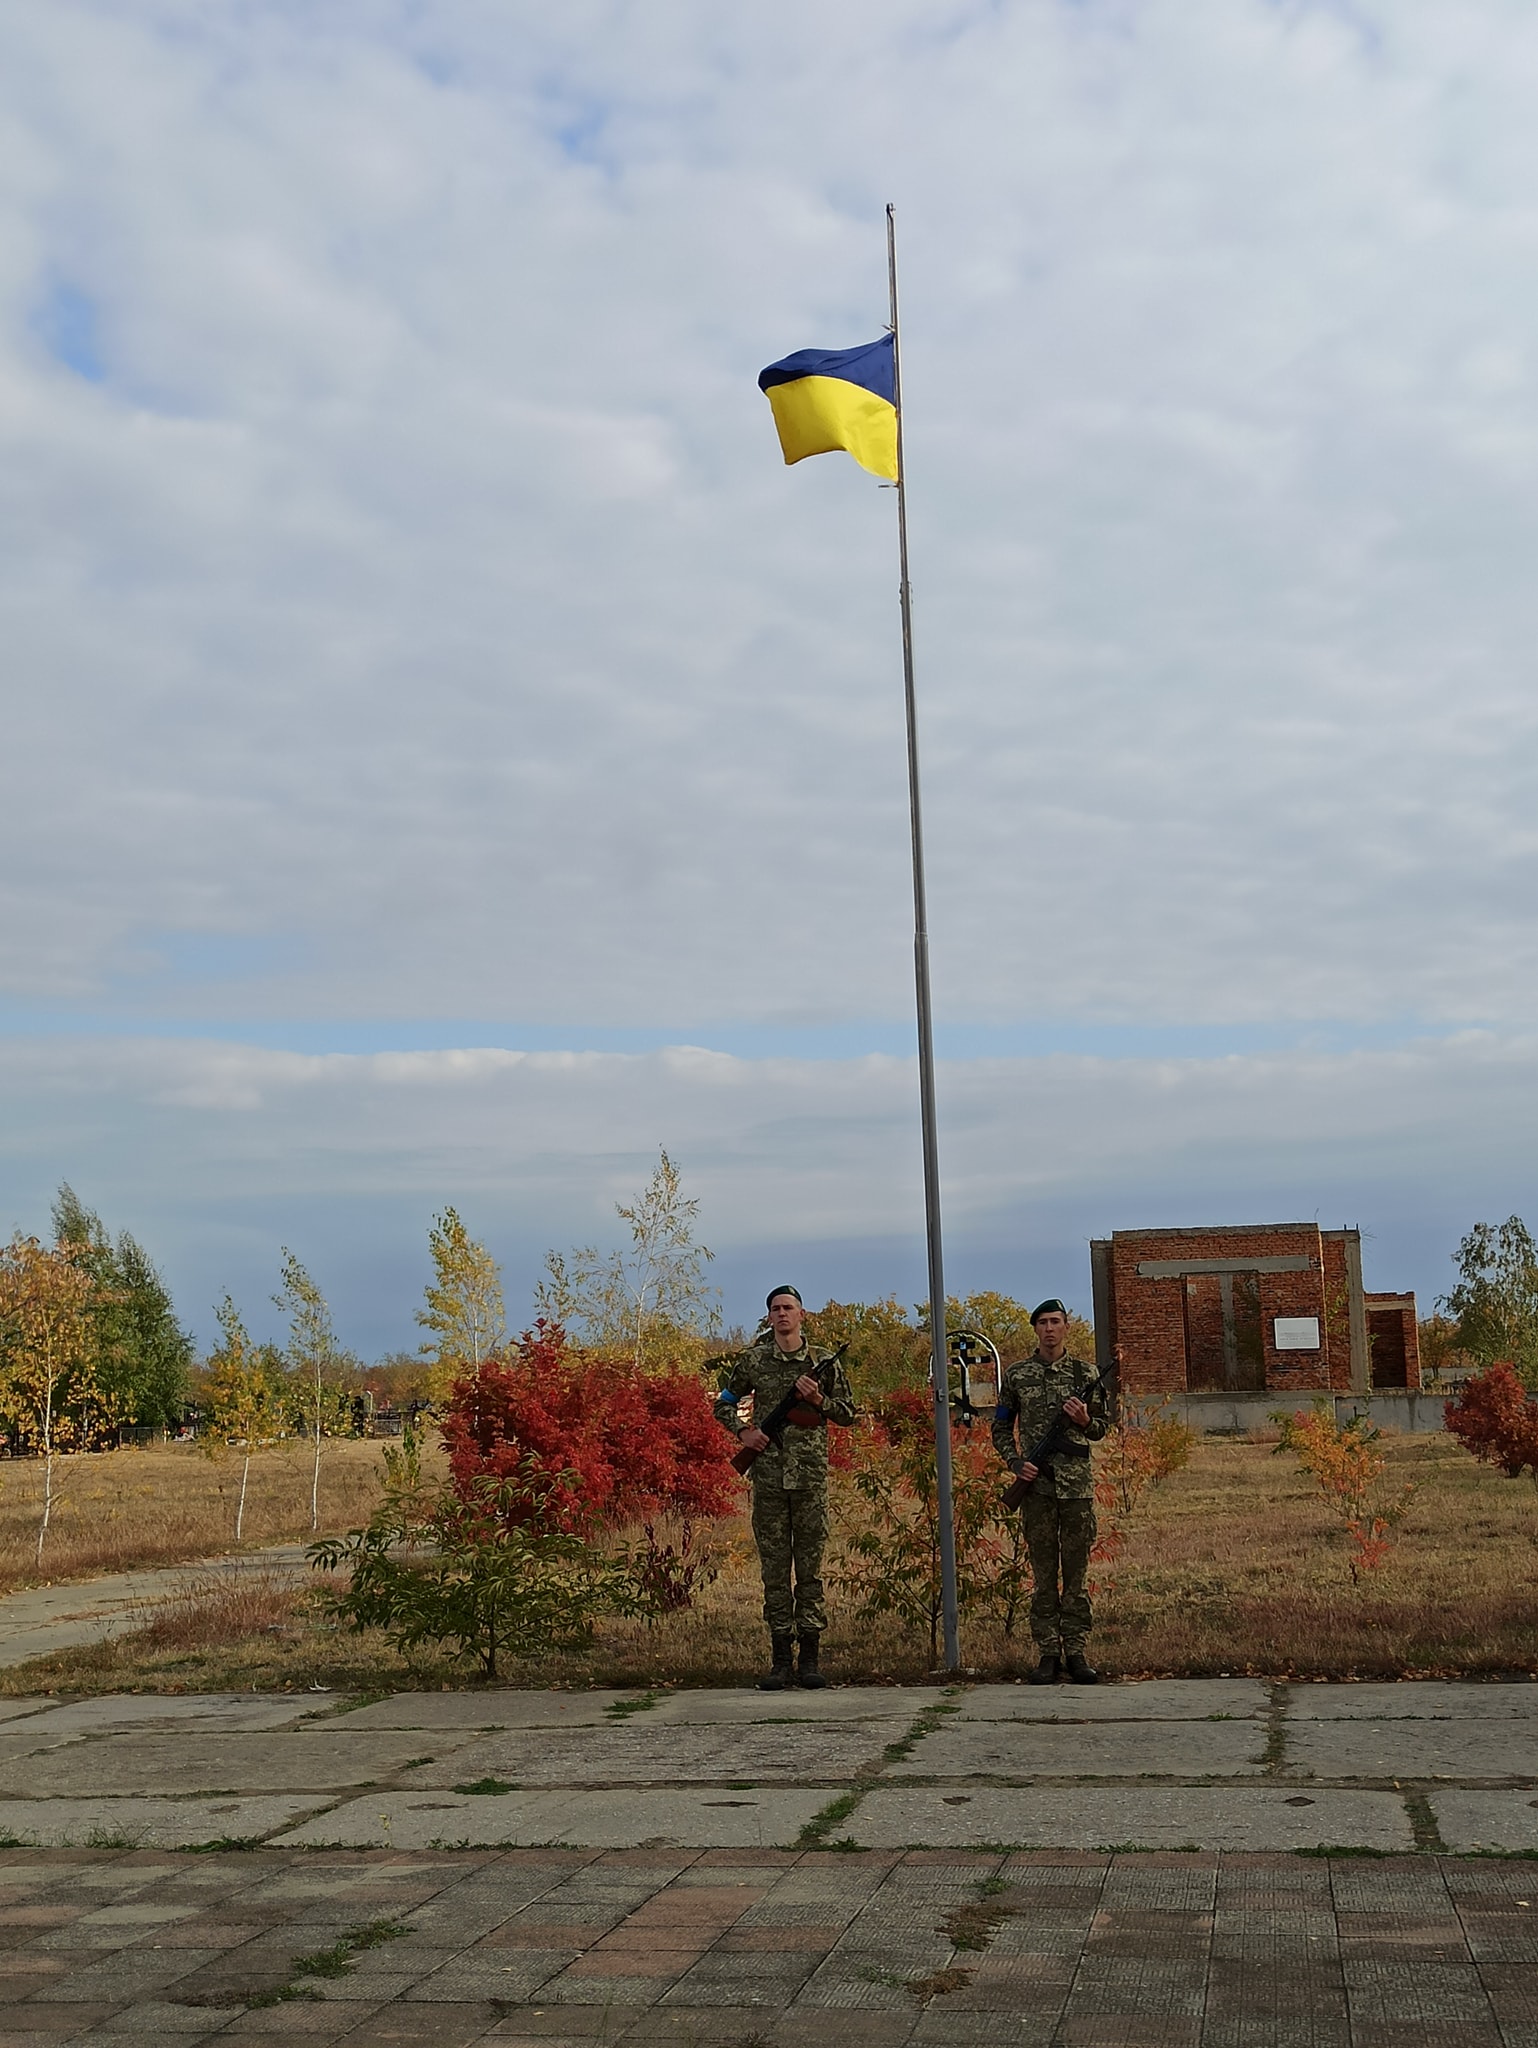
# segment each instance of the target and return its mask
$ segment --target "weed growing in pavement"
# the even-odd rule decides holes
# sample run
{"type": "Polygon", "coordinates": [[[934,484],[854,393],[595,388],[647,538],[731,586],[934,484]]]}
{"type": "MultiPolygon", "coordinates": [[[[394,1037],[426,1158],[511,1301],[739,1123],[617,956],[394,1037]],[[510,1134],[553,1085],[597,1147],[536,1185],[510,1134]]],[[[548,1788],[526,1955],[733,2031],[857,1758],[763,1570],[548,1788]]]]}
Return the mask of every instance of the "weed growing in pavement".
{"type": "Polygon", "coordinates": [[[836,1796],[799,1830],[796,1846],[803,1849],[824,1847],[832,1829],[851,1814],[864,1796],[867,1786],[861,1786],[836,1796]]]}
{"type": "Polygon", "coordinates": [[[907,1980],[904,1987],[916,1998],[927,2003],[932,1997],[946,1995],[962,1989],[971,1982],[973,1971],[952,1966],[925,1975],[907,1980]]]}
{"type": "Polygon", "coordinates": [[[378,1919],[344,1932],[332,1947],[296,1958],[291,1966],[291,1976],[287,1983],[272,1990],[251,1996],[244,2001],[248,2009],[258,2009],[296,2000],[313,2000],[322,1995],[302,1982],[306,1978],[333,1979],[351,1974],[355,1955],[407,1936],[412,1931],[402,1923],[386,1919],[378,1919]]]}
{"type": "MultiPolygon", "coordinates": [[[[964,1693],[963,1687],[949,1687],[940,1699],[920,1710],[904,1737],[884,1749],[880,1765],[873,1770],[860,1774],[848,1791],[838,1795],[801,1828],[796,1845],[800,1848],[826,1847],[833,1828],[853,1812],[886,1764],[906,1758],[918,1740],[938,1727],[946,1716],[958,1710],[964,1693]]],[[[831,1845],[841,1849],[859,1846],[845,1839],[831,1845]]]]}

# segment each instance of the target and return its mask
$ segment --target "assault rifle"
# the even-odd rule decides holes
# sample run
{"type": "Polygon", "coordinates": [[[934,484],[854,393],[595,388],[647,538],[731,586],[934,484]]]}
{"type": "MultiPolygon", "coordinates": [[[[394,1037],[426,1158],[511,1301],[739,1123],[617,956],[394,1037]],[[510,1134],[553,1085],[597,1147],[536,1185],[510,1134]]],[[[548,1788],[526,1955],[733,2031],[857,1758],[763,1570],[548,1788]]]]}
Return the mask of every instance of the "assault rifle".
{"type": "MultiPolygon", "coordinates": [[[[1040,1469],[1047,1457],[1058,1455],[1088,1458],[1089,1445],[1078,1443],[1066,1437],[1065,1431],[1073,1426],[1060,1407],[1049,1427],[1036,1444],[1024,1456],[1022,1461],[1040,1469]]],[[[1017,1476],[1002,1498],[1002,1504],[1006,1510],[1013,1511],[1021,1507],[1034,1481],[1017,1476]]],[[[1069,1397],[1086,1402],[1090,1392],[1102,1383],[1097,1374],[1078,1395],[1069,1397]]]]}
{"type": "MultiPolygon", "coordinates": [[[[757,1426],[776,1445],[781,1444],[786,1424],[802,1428],[821,1426],[824,1420],[822,1408],[802,1397],[794,1383],[757,1426]]],[[[825,1399],[831,1389],[831,1371],[842,1359],[848,1347],[846,1342],[811,1371],[825,1399]]],[[[734,1470],[745,1476],[762,1452],[742,1446],[730,1462],[734,1470]]]]}

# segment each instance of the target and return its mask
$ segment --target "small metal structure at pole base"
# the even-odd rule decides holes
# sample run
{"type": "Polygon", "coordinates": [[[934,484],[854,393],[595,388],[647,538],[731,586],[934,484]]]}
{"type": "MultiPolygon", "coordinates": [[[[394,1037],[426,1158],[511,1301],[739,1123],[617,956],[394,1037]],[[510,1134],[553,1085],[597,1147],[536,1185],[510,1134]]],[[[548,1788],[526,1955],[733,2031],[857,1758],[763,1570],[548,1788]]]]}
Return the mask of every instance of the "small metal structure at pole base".
{"type": "Polygon", "coordinates": [[[943,1271],[930,974],[923,847],[906,509],[899,319],[894,206],[888,203],[886,213],[897,448],[897,491],[901,612],[915,924],[914,944],[931,1349],[930,1373],[934,1402],[944,1655],[947,1671],[960,1669],[959,1629],[954,1528],[948,1354],[946,1338],[946,1298],[943,1271]]]}

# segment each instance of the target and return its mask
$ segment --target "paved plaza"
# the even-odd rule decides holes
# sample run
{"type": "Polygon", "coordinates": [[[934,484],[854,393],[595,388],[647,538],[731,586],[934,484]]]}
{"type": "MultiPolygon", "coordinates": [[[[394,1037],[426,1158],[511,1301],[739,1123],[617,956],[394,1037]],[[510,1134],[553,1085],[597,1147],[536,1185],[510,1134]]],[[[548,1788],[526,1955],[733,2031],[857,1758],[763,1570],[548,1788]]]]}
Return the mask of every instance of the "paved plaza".
{"type": "Polygon", "coordinates": [[[165,2034],[182,2041],[491,2041],[778,2044],[1064,2043],[1083,2048],[1388,2048],[1538,2048],[1538,1684],[1298,1686],[1222,1680],[1071,1687],[833,1688],[819,1694],[438,1692],[357,1704],[324,1696],[139,1696],[0,1704],[0,2047],[165,2034]]]}

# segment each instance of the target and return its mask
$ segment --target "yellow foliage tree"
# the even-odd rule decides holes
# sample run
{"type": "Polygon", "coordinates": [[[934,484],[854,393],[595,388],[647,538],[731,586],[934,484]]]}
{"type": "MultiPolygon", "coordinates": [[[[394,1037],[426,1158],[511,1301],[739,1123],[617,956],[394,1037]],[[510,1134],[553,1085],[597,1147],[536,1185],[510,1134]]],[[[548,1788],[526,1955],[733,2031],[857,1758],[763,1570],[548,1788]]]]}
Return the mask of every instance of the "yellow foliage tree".
{"type": "Polygon", "coordinates": [[[357,1362],[337,1344],[328,1305],[321,1290],[291,1250],[282,1246],[282,1287],[271,1299],[288,1315],[290,1340],[285,1355],[291,1390],[291,1403],[313,1445],[311,1530],[318,1530],[318,1503],[323,1443],[327,1437],[342,1433],[352,1408],[346,1379],[357,1362]]]}
{"type": "Polygon", "coordinates": [[[453,1380],[476,1368],[506,1343],[505,1311],[500,1267],[483,1246],[470,1238],[456,1210],[450,1205],[435,1219],[428,1238],[435,1278],[425,1289],[425,1307],[416,1313],[416,1323],[433,1333],[435,1341],[421,1345],[421,1354],[431,1361],[430,1387],[434,1398],[445,1396],[453,1380]]]}
{"type": "Polygon", "coordinates": [[[206,1361],[204,1447],[211,1458],[227,1447],[238,1447],[243,1454],[234,1539],[241,1542],[251,1459],[255,1451],[277,1441],[282,1432],[281,1364],[267,1346],[253,1346],[228,1292],[216,1313],[223,1341],[206,1361]]]}
{"type": "Polygon", "coordinates": [[[699,1200],[683,1197],[680,1171],[662,1148],[658,1166],[645,1189],[628,1204],[615,1204],[617,1216],[630,1227],[631,1248],[604,1256],[592,1246],[547,1254],[545,1279],[535,1289],[536,1312],[547,1321],[560,1323],[590,1349],[624,1349],[639,1367],[664,1368],[698,1364],[719,1324],[718,1292],[705,1283],[705,1268],[715,1255],[694,1238],[699,1200]]]}
{"type": "Polygon", "coordinates": [[[88,1435],[91,1411],[101,1405],[96,1373],[96,1282],[63,1248],[53,1249],[19,1232],[0,1255],[0,1406],[41,1453],[44,1463],[44,1497],[35,1553],[39,1568],[54,1506],[56,1454],[76,1448],[88,1435]]]}

